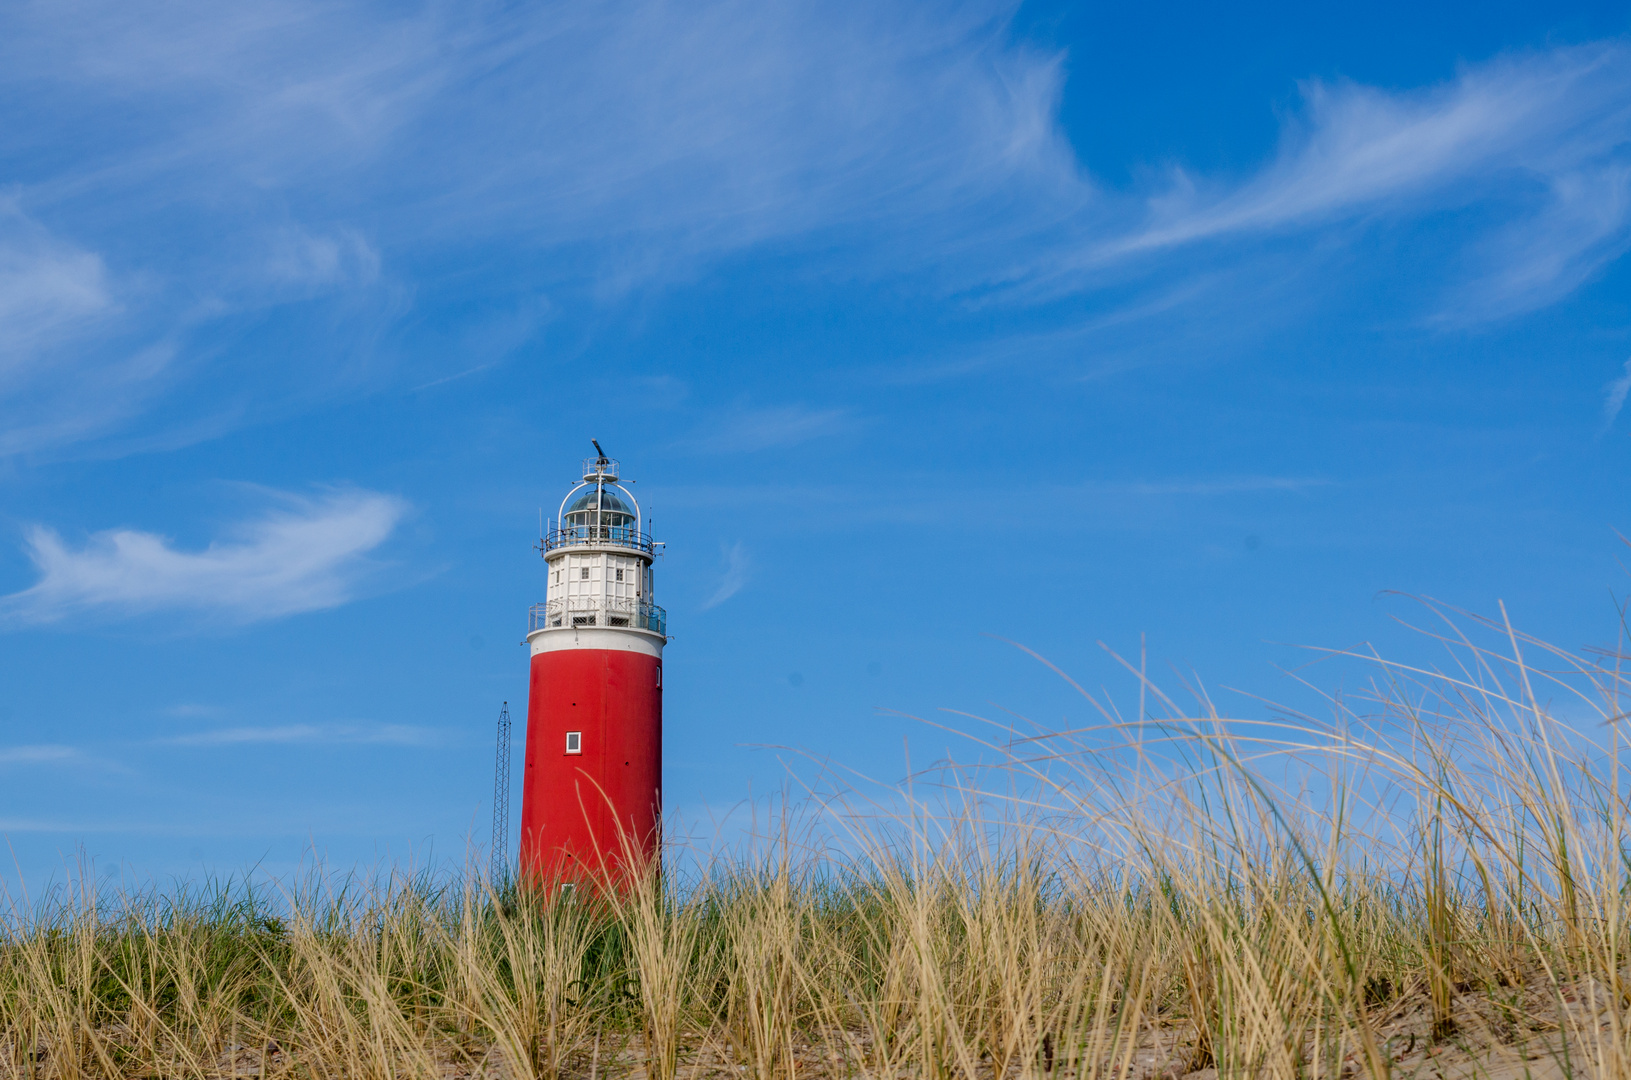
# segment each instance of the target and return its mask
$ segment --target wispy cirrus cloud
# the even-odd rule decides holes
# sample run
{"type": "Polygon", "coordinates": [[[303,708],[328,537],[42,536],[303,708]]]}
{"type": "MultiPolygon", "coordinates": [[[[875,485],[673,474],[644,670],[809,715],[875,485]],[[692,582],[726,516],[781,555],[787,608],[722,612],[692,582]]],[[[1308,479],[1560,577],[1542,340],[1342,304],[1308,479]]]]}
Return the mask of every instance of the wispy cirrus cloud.
{"type": "Polygon", "coordinates": [[[1084,494],[1105,495],[1160,496],[1221,496],[1262,493],[1298,493],[1330,485],[1330,479],[1307,476],[1237,476],[1235,477],[1106,482],[1083,485],[1074,490],[1084,494]]]}
{"type": "MultiPolygon", "coordinates": [[[[1210,176],[1181,169],[1113,191],[1083,168],[1059,119],[1067,57],[1015,38],[1012,0],[957,4],[706,0],[680,8],[650,0],[530,5],[339,6],[282,0],[246,7],[189,0],[138,13],[109,0],[73,5],[14,5],[0,13],[0,87],[11,104],[0,147],[37,164],[10,189],[22,287],[10,316],[0,305],[0,340],[61,342],[27,399],[0,380],[0,454],[102,438],[186,381],[254,386],[251,410],[345,393],[372,379],[424,386],[496,363],[539,329],[534,318],[497,337],[470,330],[478,348],[413,358],[384,332],[412,307],[468,312],[456,290],[549,297],[556,316],[694,278],[742,251],[769,248],[845,277],[908,279],[930,296],[969,295],[1016,306],[1116,287],[1115,307],[1148,311],[1152,297],[1191,297],[1182,284],[1223,265],[1251,265],[1262,237],[1311,241],[1363,220],[1408,221],[1475,206],[1477,221],[1429,241],[1446,269],[1423,314],[1450,325],[1500,318],[1556,301],[1624,253],[1631,231],[1631,46],[1619,41],[1495,57],[1435,86],[1393,90],[1310,79],[1271,159],[1245,176],[1210,176]],[[196,338],[234,339],[275,309],[290,349],[271,364],[254,347],[204,349],[196,338]],[[93,410],[68,389],[117,384],[93,410]]],[[[800,438],[842,423],[821,413],[743,420],[743,441],[800,438]]]]}
{"type": "MultiPolygon", "coordinates": [[[[665,505],[684,507],[692,511],[735,510],[748,505],[771,511],[777,528],[845,532],[864,531],[880,525],[950,529],[989,529],[989,508],[1010,505],[1047,507],[1053,525],[1063,532],[1141,529],[1150,521],[1188,513],[1204,502],[1244,507],[1295,506],[1341,486],[1339,480],[1312,474],[1187,475],[1089,480],[1077,483],[1017,482],[999,485],[896,484],[883,499],[875,487],[863,484],[743,483],[716,485],[675,485],[664,488],[665,505]]],[[[746,547],[740,542],[721,550],[726,567],[704,607],[712,607],[737,594],[752,580],[752,562],[746,547]]]]}
{"type": "Polygon", "coordinates": [[[1631,392],[1631,360],[1627,360],[1623,366],[1623,374],[1609,382],[1604,388],[1603,418],[1600,434],[1606,433],[1612,426],[1622,410],[1628,396],[1631,392]]]}
{"type": "Polygon", "coordinates": [[[711,417],[700,432],[680,444],[686,449],[704,453],[752,452],[792,446],[844,432],[854,426],[855,420],[847,410],[834,408],[821,409],[800,405],[741,408],[711,417]]]}
{"type": "MultiPolygon", "coordinates": [[[[251,10],[185,1],[137,16],[116,3],[95,1],[72,10],[27,4],[0,11],[0,83],[14,107],[0,131],[0,150],[27,146],[37,167],[16,185],[18,203],[122,277],[148,284],[125,299],[121,333],[87,341],[82,360],[105,367],[144,346],[231,334],[277,307],[311,346],[270,366],[220,350],[203,356],[212,372],[239,362],[266,404],[347,391],[355,367],[333,363],[336,306],[367,344],[421,292],[406,266],[452,258],[521,263],[504,288],[568,289],[579,304],[599,304],[634,287],[691,279],[715,259],[761,244],[817,234],[881,270],[934,264],[936,251],[968,248],[970,239],[944,227],[948,212],[996,237],[1034,230],[1088,195],[1055,115],[1064,73],[1060,57],[1009,40],[1010,0],[955,5],[709,1],[678,8],[648,0],[583,4],[341,7],[277,0],[251,10]],[[914,231],[910,245],[886,239],[914,231]]],[[[98,425],[32,427],[20,451],[98,436],[122,421],[111,413],[98,425]]],[[[405,373],[417,385],[476,365],[427,362],[405,373]]],[[[377,363],[370,377],[389,377],[394,365],[377,363]]],[[[155,374],[150,393],[171,389],[155,374]]]]}
{"type": "Polygon", "coordinates": [[[32,766],[56,764],[65,764],[82,760],[83,756],[77,748],[56,744],[42,744],[8,747],[0,747],[0,766],[17,765],[28,765],[32,766]]]}
{"type": "Polygon", "coordinates": [[[140,395],[130,393],[132,380],[158,373],[167,359],[162,349],[134,358],[129,354],[92,359],[87,354],[118,329],[122,304],[103,256],[50,231],[9,197],[0,197],[0,455],[48,442],[73,441],[101,428],[112,418],[137,411],[140,395]]]}
{"type": "Polygon", "coordinates": [[[56,820],[37,818],[0,817],[0,835],[36,833],[63,833],[80,834],[142,832],[153,831],[152,826],[127,822],[99,822],[56,820]]]}
{"type": "Polygon", "coordinates": [[[160,710],[164,715],[179,718],[204,718],[220,716],[225,710],[219,706],[197,703],[180,703],[160,710]]]}
{"type": "Polygon", "coordinates": [[[370,284],[378,277],[381,266],[381,256],[366,239],[354,230],[346,229],[330,235],[315,234],[301,229],[283,228],[269,240],[269,256],[264,264],[264,273],[273,280],[280,280],[296,287],[324,288],[351,283],[370,284]]]}
{"type": "Polygon", "coordinates": [[[738,541],[723,550],[725,567],[718,584],[712,594],[702,603],[701,608],[707,610],[722,604],[740,592],[750,581],[752,570],[752,561],[743,543],[738,541]]]}
{"type": "Polygon", "coordinates": [[[1545,188],[1533,210],[1500,229],[1490,239],[1473,247],[1469,256],[1487,268],[1456,289],[1448,316],[1467,323],[1502,318],[1543,307],[1575,291],[1631,247],[1631,161],[1606,161],[1538,178],[1545,188]]]}
{"type": "Polygon", "coordinates": [[[94,610],[120,616],[159,611],[188,612],[235,623],[248,623],[337,606],[352,598],[369,570],[366,555],[387,540],[409,507],[402,499],[381,493],[347,490],[312,498],[279,494],[280,508],[231,528],[225,537],[198,551],[181,550],[163,536],[130,528],[93,534],[83,546],[73,547],[51,528],[36,525],[27,535],[28,553],[41,577],[34,586],[0,599],[0,620],[14,624],[50,623],[79,612],[94,610]]]}
{"type": "Polygon", "coordinates": [[[103,258],[54,235],[19,209],[14,199],[0,199],[0,386],[18,377],[42,352],[85,331],[87,323],[111,312],[116,307],[103,258]]]}
{"type": "Polygon", "coordinates": [[[610,277],[672,273],[672,260],[847,223],[879,223],[906,210],[914,220],[981,197],[1016,198],[1009,185],[1034,177],[1072,197],[1073,155],[1053,119],[1063,75],[1059,56],[1014,46],[1005,29],[1013,4],[995,0],[956,6],[798,3],[769,8],[742,0],[710,0],[681,10],[649,0],[513,8],[494,4],[398,9],[364,5],[340,9],[299,0],[274,0],[252,12],[187,1],[137,19],[116,3],[94,3],[72,14],[43,5],[13,9],[3,20],[9,81],[26,100],[122,100],[143,115],[178,120],[119,144],[116,168],[44,178],[29,189],[58,201],[111,190],[182,203],[199,194],[228,197],[241,214],[268,191],[346,199],[384,211],[381,227],[420,238],[498,231],[548,244],[617,237],[610,277]],[[665,260],[650,261],[627,242],[659,240],[665,260]]]}
{"type": "Polygon", "coordinates": [[[1474,265],[1444,299],[1446,317],[1463,321],[1502,317],[1548,303],[1576,287],[1631,243],[1631,45],[1613,42],[1504,57],[1466,68],[1454,79],[1437,86],[1394,93],[1350,82],[1310,81],[1303,86],[1303,110],[1286,124],[1277,156],[1256,175],[1231,186],[1178,171],[1165,188],[1149,192],[1145,217],[1136,228],[1089,243],[1070,265],[1076,271],[1153,258],[1178,248],[1264,234],[1313,230],[1363,217],[1411,218],[1479,203],[1491,208],[1486,236],[1467,247],[1474,265]]]}
{"type": "Polygon", "coordinates": [[[116,756],[87,752],[79,747],[57,744],[32,744],[34,745],[0,746],[0,770],[24,770],[31,773],[44,769],[59,769],[70,770],[76,775],[95,773],[129,774],[133,771],[129,764],[116,756]]]}
{"type": "Polygon", "coordinates": [[[424,726],[375,723],[342,723],[316,724],[295,724],[233,727],[211,730],[157,740],[160,744],[201,747],[265,744],[368,744],[410,746],[427,746],[440,741],[440,732],[424,726]]]}

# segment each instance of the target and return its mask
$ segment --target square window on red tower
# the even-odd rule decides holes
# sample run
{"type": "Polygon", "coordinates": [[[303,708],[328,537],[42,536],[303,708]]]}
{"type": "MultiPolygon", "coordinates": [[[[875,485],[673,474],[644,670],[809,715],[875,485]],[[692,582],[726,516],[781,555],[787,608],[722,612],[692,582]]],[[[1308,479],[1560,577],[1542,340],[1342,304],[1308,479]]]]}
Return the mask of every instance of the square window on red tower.
{"type": "Polygon", "coordinates": [[[581,739],[581,732],[573,731],[566,733],[566,747],[565,752],[568,754],[582,754],[581,739]]]}

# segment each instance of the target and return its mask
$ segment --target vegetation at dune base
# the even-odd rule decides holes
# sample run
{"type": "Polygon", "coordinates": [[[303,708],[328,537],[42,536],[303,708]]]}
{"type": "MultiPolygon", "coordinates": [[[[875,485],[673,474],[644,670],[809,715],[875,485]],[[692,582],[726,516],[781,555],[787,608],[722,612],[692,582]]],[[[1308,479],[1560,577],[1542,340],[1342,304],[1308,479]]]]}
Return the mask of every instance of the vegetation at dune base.
{"type": "Polygon", "coordinates": [[[1128,664],[1130,711],[1084,691],[1085,724],[1066,732],[970,722],[969,766],[946,762],[896,792],[836,791],[830,778],[761,842],[725,853],[674,853],[666,878],[652,873],[623,889],[523,892],[474,877],[428,877],[129,895],[85,889],[10,901],[0,935],[0,1074],[9,1077],[619,1077],[1023,1077],[1625,1075],[1631,1072],[1631,840],[1620,725],[1627,688],[1616,649],[1574,655],[1481,620],[1429,608],[1437,667],[1339,654],[1345,673],[1367,664],[1364,692],[1327,696],[1324,719],[1260,708],[1251,722],[1222,714],[1200,693],[1174,699],[1128,664]]]}

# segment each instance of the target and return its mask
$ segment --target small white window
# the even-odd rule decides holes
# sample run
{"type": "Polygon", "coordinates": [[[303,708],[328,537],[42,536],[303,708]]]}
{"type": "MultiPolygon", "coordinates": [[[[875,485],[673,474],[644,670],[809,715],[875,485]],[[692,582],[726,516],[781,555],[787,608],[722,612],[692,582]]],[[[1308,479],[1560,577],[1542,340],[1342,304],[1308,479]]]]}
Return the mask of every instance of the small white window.
{"type": "Polygon", "coordinates": [[[618,568],[615,572],[615,580],[621,583],[624,579],[624,571],[622,568],[618,568]]]}
{"type": "Polygon", "coordinates": [[[568,754],[581,754],[581,732],[576,731],[566,732],[566,748],[565,752],[568,754]]]}
{"type": "Polygon", "coordinates": [[[590,570],[588,566],[581,567],[581,580],[587,580],[590,578],[590,570]]]}
{"type": "Polygon", "coordinates": [[[660,664],[656,667],[656,688],[662,688],[662,668],[660,664]]]}
{"type": "Polygon", "coordinates": [[[557,570],[554,575],[555,582],[560,584],[561,578],[561,571],[557,570]]]}

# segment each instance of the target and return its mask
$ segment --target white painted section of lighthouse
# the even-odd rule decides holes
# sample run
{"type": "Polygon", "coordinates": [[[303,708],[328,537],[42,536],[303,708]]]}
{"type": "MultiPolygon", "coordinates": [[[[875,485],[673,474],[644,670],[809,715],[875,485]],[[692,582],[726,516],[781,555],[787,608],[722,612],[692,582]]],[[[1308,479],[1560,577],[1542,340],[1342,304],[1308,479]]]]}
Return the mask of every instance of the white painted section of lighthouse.
{"type": "Polygon", "coordinates": [[[583,481],[569,491],[561,503],[559,515],[540,544],[547,566],[545,603],[534,606],[528,640],[534,654],[574,647],[629,649],[659,656],[666,639],[666,613],[653,602],[653,560],[660,546],[644,533],[642,511],[632,493],[618,482],[618,463],[604,456],[584,462],[583,481]],[[602,644],[586,645],[586,633],[602,644]]]}

